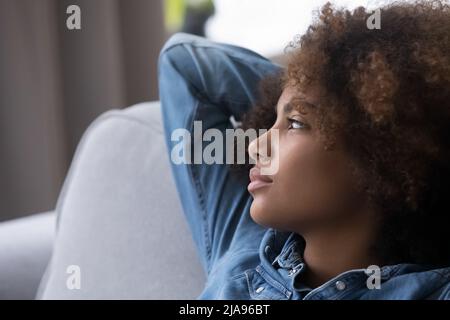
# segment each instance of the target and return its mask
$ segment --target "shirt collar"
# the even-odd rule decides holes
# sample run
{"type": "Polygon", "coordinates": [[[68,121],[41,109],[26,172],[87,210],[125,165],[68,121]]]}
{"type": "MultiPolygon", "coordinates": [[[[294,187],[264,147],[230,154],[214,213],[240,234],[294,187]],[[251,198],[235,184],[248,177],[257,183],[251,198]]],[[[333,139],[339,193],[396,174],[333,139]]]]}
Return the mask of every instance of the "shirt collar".
{"type": "MultiPolygon", "coordinates": [[[[298,291],[312,290],[297,280],[300,274],[302,274],[307,266],[305,264],[303,260],[303,253],[305,246],[305,241],[301,236],[293,232],[284,232],[273,229],[268,229],[261,242],[259,253],[262,267],[269,273],[272,278],[298,291]],[[278,272],[279,268],[287,271],[278,272]],[[288,275],[288,278],[282,274],[288,275]]],[[[406,273],[412,269],[423,269],[423,266],[408,264],[385,265],[380,268],[380,276],[382,281],[385,281],[396,275],[406,273]]],[[[354,269],[346,272],[336,277],[360,274],[365,274],[366,269],[354,269]]]]}

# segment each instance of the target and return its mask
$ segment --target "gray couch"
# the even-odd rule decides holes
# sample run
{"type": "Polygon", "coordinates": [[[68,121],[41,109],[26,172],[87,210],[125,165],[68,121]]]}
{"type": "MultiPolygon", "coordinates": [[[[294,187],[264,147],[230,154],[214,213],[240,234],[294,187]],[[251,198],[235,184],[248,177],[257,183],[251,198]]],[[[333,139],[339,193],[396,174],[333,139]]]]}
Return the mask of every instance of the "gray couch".
{"type": "Polygon", "coordinates": [[[201,292],[205,278],[186,223],[184,219],[170,170],[163,133],[159,103],[152,102],[139,104],[126,109],[109,111],[94,121],[85,133],[78,147],[62,189],[54,212],[44,213],[0,224],[0,299],[193,299],[201,292]]]}

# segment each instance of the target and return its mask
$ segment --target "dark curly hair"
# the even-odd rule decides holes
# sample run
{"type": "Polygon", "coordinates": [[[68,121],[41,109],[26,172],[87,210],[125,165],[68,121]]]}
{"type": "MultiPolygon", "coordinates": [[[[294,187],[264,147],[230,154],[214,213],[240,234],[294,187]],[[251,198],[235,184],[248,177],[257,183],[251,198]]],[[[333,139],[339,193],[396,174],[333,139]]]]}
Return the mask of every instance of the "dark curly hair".
{"type": "Polygon", "coordinates": [[[441,1],[417,1],[413,3],[396,2],[380,8],[381,29],[368,29],[366,21],[374,13],[361,7],[351,11],[334,7],[329,3],[323,6],[306,33],[290,44],[288,68],[283,73],[264,80],[261,87],[261,100],[243,119],[243,128],[271,128],[276,118],[274,107],[284,86],[288,82],[304,92],[313,87],[321,93],[317,109],[321,131],[331,148],[336,131],[343,135],[345,145],[351,158],[362,189],[378,208],[380,221],[376,240],[373,247],[384,264],[415,263],[436,266],[450,266],[450,10],[448,4],[441,1]]]}

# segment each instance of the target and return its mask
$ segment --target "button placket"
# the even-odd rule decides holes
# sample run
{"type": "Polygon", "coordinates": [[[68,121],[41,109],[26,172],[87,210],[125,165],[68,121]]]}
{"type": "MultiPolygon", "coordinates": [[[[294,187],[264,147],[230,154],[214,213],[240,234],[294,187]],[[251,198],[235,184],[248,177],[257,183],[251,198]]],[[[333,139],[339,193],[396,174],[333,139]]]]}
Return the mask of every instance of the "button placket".
{"type": "Polygon", "coordinates": [[[260,287],[264,287],[264,289],[260,291],[260,295],[270,297],[270,299],[283,299],[281,298],[288,299],[291,297],[292,293],[281,283],[274,279],[260,266],[255,269],[256,273],[254,276],[263,278],[265,283],[254,284],[254,288],[254,293],[257,294],[256,290],[260,287]]]}

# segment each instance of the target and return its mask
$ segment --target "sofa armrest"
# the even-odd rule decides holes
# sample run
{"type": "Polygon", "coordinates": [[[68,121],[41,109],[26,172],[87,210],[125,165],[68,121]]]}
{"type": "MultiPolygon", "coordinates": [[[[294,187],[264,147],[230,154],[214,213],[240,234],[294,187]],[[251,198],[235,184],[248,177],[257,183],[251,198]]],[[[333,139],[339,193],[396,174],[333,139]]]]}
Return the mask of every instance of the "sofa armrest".
{"type": "Polygon", "coordinates": [[[139,104],[122,110],[113,110],[101,116],[90,125],[78,146],[56,206],[58,217],[55,244],[51,260],[41,283],[37,298],[42,299],[193,299],[202,291],[205,279],[188,227],[183,215],[171,173],[163,132],[159,102],[139,104]],[[71,267],[76,267],[79,286],[75,288],[67,285],[71,267]]]}
{"type": "Polygon", "coordinates": [[[11,299],[34,299],[37,289],[50,257],[52,249],[56,216],[54,212],[46,212],[48,213],[37,214],[27,217],[0,223],[0,300],[11,299]]]}

